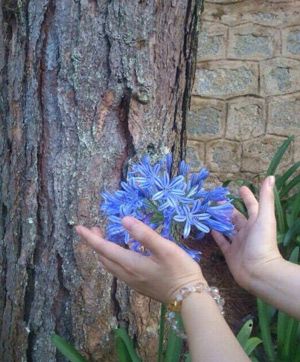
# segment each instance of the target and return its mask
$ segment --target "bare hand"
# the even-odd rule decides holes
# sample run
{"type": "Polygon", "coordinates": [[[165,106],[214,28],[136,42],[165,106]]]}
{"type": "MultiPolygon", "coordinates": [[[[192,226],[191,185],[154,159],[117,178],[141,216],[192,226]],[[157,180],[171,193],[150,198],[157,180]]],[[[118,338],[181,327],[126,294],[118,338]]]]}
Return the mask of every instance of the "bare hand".
{"type": "Polygon", "coordinates": [[[101,230],[98,228],[93,228],[89,229],[83,226],[77,226],[76,231],[85,241],[99,253],[101,261],[106,269],[118,278],[124,281],[130,286],[139,292],[161,302],[168,303],[173,300],[178,290],[184,286],[196,282],[201,282],[206,283],[199,266],[189,255],[178,246],[172,242],[164,238],[143,223],[132,217],[125,217],[122,222],[133,238],[139,241],[151,252],[151,256],[144,256],[133,251],[124,248],[110,241],[103,239],[101,230]]]}
{"type": "Polygon", "coordinates": [[[236,233],[228,240],[221,234],[217,232],[212,232],[213,236],[223,253],[227,263],[234,278],[240,286],[251,291],[251,285],[252,279],[258,276],[275,260],[282,259],[277,245],[276,236],[276,222],[274,210],[274,197],[273,193],[274,177],[269,177],[264,180],[260,191],[259,204],[250,189],[244,186],[240,190],[240,194],[246,206],[249,216],[248,220],[237,210],[234,211],[233,219],[236,229],[236,233]]]}

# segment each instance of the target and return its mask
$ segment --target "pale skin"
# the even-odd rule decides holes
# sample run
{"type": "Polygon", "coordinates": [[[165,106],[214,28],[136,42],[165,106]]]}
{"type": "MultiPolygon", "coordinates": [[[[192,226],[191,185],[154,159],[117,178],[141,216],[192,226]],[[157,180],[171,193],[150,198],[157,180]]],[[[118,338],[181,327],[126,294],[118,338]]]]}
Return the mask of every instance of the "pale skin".
{"type": "MultiPolygon", "coordinates": [[[[278,249],[276,239],[276,223],[274,213],[273,184],[273,178],[267,178],[263,183],[261,189],[259,203],[247,187],[242,187],[240,193],[248,210],[249,220],[235,210],[233,221],[236,226],[237,232],[229,241],[217,232],[213,232],[213,236],[224,254],[228,265],[236,281],[245,289],[293,316],[300,319],[300,267],[284,260],[278,249]]],[[[172,301],[180,288],[197,282],[207,283],[198,264],[191,259],[186,253],[172,242],[162,237],[143,223],[131,217],[124,217],[123,224],[132,236],[152,252],[152,256],[143,256],[104,239],[100,228],[94,227],[90,229],[80,225],[76,227],[77,233],[99,254],[99,258],[105,268],[114,275],[139,292],[164,303],[168,303],[172,301]]],[[[191,293],[183,302],[181,312],[189,344],[192,361],[249,361],[218,309],[213,299],[205,293],[191,293]]]]}

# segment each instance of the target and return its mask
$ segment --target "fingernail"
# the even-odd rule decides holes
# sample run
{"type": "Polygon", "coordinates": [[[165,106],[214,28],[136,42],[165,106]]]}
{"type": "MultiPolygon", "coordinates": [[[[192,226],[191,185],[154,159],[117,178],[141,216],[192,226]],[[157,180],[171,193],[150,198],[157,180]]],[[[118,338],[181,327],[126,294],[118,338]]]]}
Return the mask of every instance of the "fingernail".
{"type": "Polygon", "coordinates": [[[269,185],[270,187],[274,187],[275,181],[275,177],[273,176],[269,176],[268,179],[269,185]]]}

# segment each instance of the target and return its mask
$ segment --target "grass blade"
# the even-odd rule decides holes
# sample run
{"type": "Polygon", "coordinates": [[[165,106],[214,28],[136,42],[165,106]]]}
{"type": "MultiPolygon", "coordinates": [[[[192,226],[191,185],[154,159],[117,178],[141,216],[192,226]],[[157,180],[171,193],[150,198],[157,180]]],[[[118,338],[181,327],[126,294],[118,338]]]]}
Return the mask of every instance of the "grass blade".
{"type": "Polygon", "coordinates": [[[134,348],[132,341],[127,332],[125,328],[121,327],[114,330],[118,357],[121,362],[141,362],[141,360],[138,356],[134,348]]]}
{"type": "Polygon", "coordinates": [[[69,361],[74,362],[87,362],[87,361],[71,344],[57,334],[52,334],[51,339],[53,343],[56,347],[69,361]]]}
{"type": "Polygon", "coordinates": [[[288,148],[290,144],[294,139],[293,135],[292,137],[288,137],[277,150],[273,158],[272,159],[267,171],[267,176],[274,175],[277,168],[284,154],[288,148]]]}
{"type": "Polygon", "coordinates": [[[261,300],[257,298],[257,303],[259,322],[261,333],[261,335],[265,351],[267,355],[269,361],[271,362],[275,361],[275,355],[273,343],[272,341],[270,328],[269,321],[269,316],[268,305],[261,300]]]}

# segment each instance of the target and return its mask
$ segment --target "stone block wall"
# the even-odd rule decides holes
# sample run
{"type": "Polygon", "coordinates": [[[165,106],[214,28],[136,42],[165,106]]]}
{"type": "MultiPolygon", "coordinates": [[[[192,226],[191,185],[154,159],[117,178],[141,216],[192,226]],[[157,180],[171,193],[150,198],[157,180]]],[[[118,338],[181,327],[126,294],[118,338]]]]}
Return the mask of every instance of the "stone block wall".
{"type": "Polygon", "coordinates": [[[295,140],[284,159],[283,168],[300,159],[300,1],[290,0],[271,0],[267,1],[257,0],[204,0],[204,10],[201,16],[197,67],[190,109],[187,120],[187,161],[196,169],[205,164],[209,169],[214,179],[222,180],[240,177],[252,178],[256,175],[264,173],[276,149],[288,135],[295,135],[295,140]]]}

